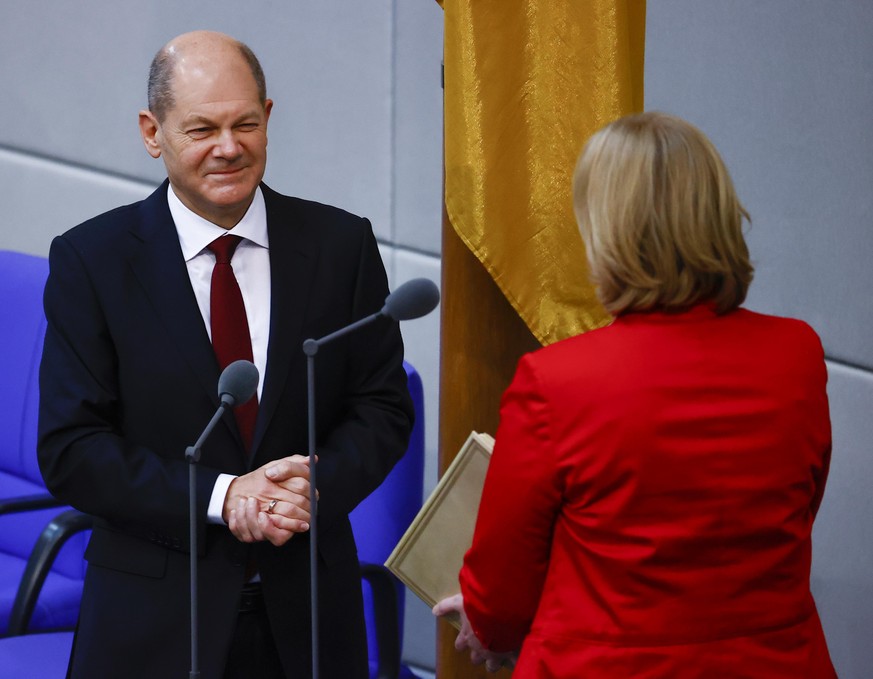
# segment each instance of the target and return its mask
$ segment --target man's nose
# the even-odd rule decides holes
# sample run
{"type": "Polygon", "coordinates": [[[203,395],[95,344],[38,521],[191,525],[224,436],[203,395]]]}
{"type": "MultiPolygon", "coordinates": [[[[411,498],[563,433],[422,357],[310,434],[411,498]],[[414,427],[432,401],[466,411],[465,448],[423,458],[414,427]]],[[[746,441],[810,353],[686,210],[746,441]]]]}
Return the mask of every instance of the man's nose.
{"type": "Polygon", "coordinates": [[[241,147],[236,134],[233,129],[224,129],[219,134],[214,149],[214,154],[220,157],[231,158],[237,157],[241,152],[241,147]]]}

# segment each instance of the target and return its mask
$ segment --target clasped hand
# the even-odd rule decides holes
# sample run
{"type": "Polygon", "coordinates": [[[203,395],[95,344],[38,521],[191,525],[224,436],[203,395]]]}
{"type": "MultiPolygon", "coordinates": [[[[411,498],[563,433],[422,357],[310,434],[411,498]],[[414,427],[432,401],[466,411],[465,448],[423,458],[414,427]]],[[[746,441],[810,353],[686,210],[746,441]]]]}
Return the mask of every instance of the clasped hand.
{"type": "Polygon", "coordinates": [[[276,546],[284,545],[294,534],[309,530],[310,510],[309,457],[293,455],[269,463],[233,480],[228,488],[223,509],[223,517],[232,533],[238,540],[248,543],[266,540],[276,546]],[[277,500],[270,510],[272,500],[277,500]]]}

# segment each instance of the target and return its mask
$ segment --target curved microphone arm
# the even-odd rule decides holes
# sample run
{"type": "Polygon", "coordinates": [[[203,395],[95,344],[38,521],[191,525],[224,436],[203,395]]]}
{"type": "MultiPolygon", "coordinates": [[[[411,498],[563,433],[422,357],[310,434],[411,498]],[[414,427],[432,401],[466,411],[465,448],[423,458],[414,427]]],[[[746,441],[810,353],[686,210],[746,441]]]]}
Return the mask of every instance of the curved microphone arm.
{"type": "Polygon", "coordinates": [[[312,679],[319,679],[318,655],[319,643],[317,553],[318,532],[317,527],[317,497],[315,391],[315,356],[322,345],[356,330],[382,317],[386,317],[396,321],[409,320],[429,314],[439,302],[440,294],[436,285],[428,279],[418,278],[409,281],[399,287],[386,298],[384,306],[380,311],[363,318],[318,339],[306,339],[302,347],[307,359],[307,407],[308,429],[308,452],[310,463],[310,497],[311,513],[309,534],[310,544],[310,574],[312,653],[312,679]]]}

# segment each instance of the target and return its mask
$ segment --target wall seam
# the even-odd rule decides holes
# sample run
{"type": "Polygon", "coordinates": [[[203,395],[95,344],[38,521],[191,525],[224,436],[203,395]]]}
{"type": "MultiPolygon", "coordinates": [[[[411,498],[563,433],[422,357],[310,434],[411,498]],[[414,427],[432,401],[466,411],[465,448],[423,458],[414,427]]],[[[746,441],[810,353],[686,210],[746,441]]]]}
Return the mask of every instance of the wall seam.
{"type": "Polygon", "coordinates": [[[873,374],[873,367],[850,361],[834,357],[826,356],[825,359],[826,364],[840,367],[854,371],[867,374],[868,375],[873,374]]]}
{"type": "Polygon", "coordinates": [[[96,167],[79,162],[28,149],[0,143],[0,151],[27,160],[33,160],[43,164],[76,170],[99,176],[138,184],[153,189],[160,184],[162,180],[156,180],[96,167]]]}
{"type": "MultiPolygon", "coordinates": [[[[390,130],[389,139],[390,147],[389,154],[390,160],[389,193],[390,208],[389,213],[391,222],[390,227],[391,241],[390,246],[398,251],[398,230],[397,217],[398,213],[397,202],[397,87],[398,21],[398,0],[391,0],[391,27],[390,82],[390,109],[389,120],[390,130]]],[[[396,257],[392,257],[392,276],[396,279],[396,257]]]]}

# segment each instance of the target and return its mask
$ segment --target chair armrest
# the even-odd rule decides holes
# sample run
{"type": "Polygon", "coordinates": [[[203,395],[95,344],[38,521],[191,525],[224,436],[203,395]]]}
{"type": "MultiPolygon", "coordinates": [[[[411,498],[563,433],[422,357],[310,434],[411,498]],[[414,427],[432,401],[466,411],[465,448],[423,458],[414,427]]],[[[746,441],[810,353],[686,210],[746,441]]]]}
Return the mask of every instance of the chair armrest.
{"type": "Polygon", "coordinates": [[[10,615],[7,635],[12,636],[24,634],[27,629],[43,584],[58,553],[67,540],[75,534],[91,528],[93,524],[93,518],[76,510],[70,509],[53,518],[42,531],[30,555],[22,577],[10,615]]]}
{"type": "Polygon", "coordinates": [[[395,679],[399,676],[401,650],[399,646],[398,605],[396,582],[393,575],[384,566],[362,562],[361,567],[362,578],[370,584],[374,609],[376,628],[376,642],[378,650],[378,663],[376,679],[395,679]]]}
{"type": "Polygon", "coordinates": [[[0,515],[10,513],[22,512],[62,506],[62,502],[47,493],[41,493],[41,494],[0,499],[0,515]]]}

